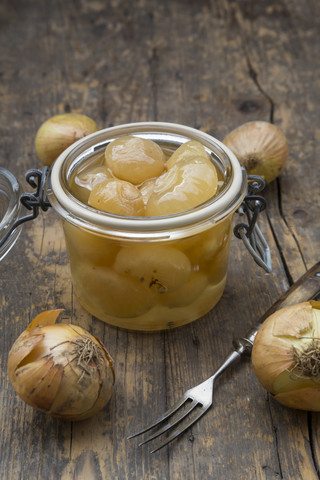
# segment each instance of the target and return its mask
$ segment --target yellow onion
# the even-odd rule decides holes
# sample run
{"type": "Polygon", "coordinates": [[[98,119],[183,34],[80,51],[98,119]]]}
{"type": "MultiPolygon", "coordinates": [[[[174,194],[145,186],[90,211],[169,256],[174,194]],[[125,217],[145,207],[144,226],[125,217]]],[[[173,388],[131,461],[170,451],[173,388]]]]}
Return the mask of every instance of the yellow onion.
{"type": "Polygon", "coordinates": [[[95,121],[85,115],[74,113],[67,113],[53,116],[43,123],[38,130],[35,139],[35,147],[37,156],[43,165],[50,166],[61,153],[68,147],[77,140],[90,134],[98,130],[98,127],[95,121]]]}
{"type": "Polygon", "coordinates": [[[10,350],[8,360],[8,374],[13,387],[20,397],[28,404],[34,408],[55,417],[71,420],[80,420],[90,417],[106,405],[111,397],[115,378],[112,359],[100,340],[78,326],[70,324],[55,324],[61,310],[51,310],[40,314],[33,320],[29,326],[17,339],[10,350]]]}
{"type": "Polygon", "coordinates": [[[255,339],[252,352],[252,361],[253,371],[261,383],[274,397],[279,403],[292,408],[314,411],[320,411],[320,302],[308,301],[281,309],[266,319],[260,328],[255,339]]]}
{"type": "Polygon", "coordinates": [[[263,121],[248,122],[240,126],[231,132],[224,138],[223,143],[235,154],[239,161],[245,168],[248,174],[257,175],[262,176],[268,184],[277,177],[283,169],[288,157],[288,147],[286,138],[280,129],[273,124],[263,121]]]}

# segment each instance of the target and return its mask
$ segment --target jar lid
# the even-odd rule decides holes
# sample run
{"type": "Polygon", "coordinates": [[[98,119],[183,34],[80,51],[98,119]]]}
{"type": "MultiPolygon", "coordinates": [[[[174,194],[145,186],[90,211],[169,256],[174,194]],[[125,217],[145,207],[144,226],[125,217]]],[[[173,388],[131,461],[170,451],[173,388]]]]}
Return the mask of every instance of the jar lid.
{"type": "Polygon", "coordinates": [[[20,202],[21,188],[19,183],[13,174],[0,166],[0,261],[5,257],[14,245],[18,238],[22,228],[16,228],[10,234],[13,225],[20,216],[22,205],[20,202]]]}
{"type": "Polygon", "coordinates": [[[145,236],[166,235],[165,231],[171,231],[206,223],[214,223],[237,209],[245,196],[247,187],[247,179],[245,171],[233,153],[219,141],[210,135],[190,127],[178,124],[158,122],[143,122],[120,125],[101,130],[79,140],[73,144],[60,155],[54,163],[49,177],[48,197],[51,204],[62,217],[80,226],[98,231],[106,230],[126,236],[126,232],[131,236],[136,232],[145,236]],[[194,209],[175,214],[156,217],[126,217],[99,211],[82,203],[70,193],[70,182],[75,171],[87,160],[96,153],[104,150],[110,142],[121,135],[134,135],[153,140],[162,146],[171,146],[173,150],[185,142],[192,140],[198,140],[203,145],[222,174],[225,180],[224,185],[218,195],[194,209]]]}

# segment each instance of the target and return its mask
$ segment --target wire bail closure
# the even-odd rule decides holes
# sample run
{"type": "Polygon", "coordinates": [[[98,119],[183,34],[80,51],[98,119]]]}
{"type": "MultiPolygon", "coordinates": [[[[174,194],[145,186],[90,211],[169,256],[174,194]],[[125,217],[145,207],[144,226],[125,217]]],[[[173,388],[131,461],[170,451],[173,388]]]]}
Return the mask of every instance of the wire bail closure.
{"type": "Polygon", "coordinates": [[[265,198],[256,194],[265,188],[266,184],[265,180],[261,177],[256,175],[248,175],[248,189],[247,194],[237,211],[238,214],[247,216],[248,223],[240,223],[235,226],[234,231],[235,236],[243,240],[244,244],[254,259],[256,263],[268,273],[272,272],[271,256],[269,246],[257,224],[258,215],[266,208],[266,202],[265,198]]]}
{"type": "Polygon", "coordinates": [[[20,202],[27,210],[31,211],[31,213],[17,219],[8,230],[0,242],[0,248],[6,243],[13,232],[22,224],[37,217],[39,213],[39,208],[46,212],[51,205],[46,196],[46,184],[49,168],[45,166],[42,171],[37,169],[28,170],[25,175],[26,180],[32,188],[37,190],[33,193],[24,193],[20,195],[20,202]]]}

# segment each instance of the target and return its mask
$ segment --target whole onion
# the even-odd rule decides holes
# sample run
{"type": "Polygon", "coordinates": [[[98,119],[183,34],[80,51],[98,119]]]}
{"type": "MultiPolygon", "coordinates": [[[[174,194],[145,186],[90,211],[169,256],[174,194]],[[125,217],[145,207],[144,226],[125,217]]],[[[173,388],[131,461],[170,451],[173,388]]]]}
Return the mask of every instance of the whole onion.
{"type": "Polygon", "coordinates": [[[55,324],[61,310],[51,310],[40,314],[33,320],[29,326],[17,339],[10,350],[8,360],[8,374],[13,387],[20,397],[28,404],[34,408],[55,417],[71,420],[80,420],[90,417],[106,405],[111,397],[115,378],[112,359],[100,340],[78,326],[70,324],[55,324]]]}
{"type": "Polygon", "coordinates": [[[298,409],[316,411],[320,411],[320,302],[309,301],[281,309],[266,319],[260,328],[255,338],[252,353],[252,361],[253,371],[261,383],[273,396],[277,401],[286,406],[298,409]]]}
{"type": "Polygon", "coordinates": [[[99,129],[95,121],[85,115],[74,113],[66,113],[52,116],[41,125],[36,134],[35,141],[35,148],[37,156],[43,165],[50,166],[61,153],[73,143],[81,138],[93,133],[99,129]]]}
{"type": "Polygon", "coordinates": [[[283,133],[276,125],[263,121],[255,121],[245,123],[235,129],[224,138],[223,143],[235,154],[239,161],[245,168],[248,174],[257,175],[262,176],[268,184],[280,174],[283,169],[288,157],[288,148],[287,141],[283,133]]]}

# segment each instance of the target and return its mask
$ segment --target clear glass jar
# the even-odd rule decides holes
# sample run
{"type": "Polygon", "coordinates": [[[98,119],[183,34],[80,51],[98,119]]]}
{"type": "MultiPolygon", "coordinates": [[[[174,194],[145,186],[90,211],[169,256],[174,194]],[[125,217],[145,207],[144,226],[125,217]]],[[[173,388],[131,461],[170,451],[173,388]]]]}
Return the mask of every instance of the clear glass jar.
{"type": "Polygon", "coordinates": [[[184,325],[204,315],[216,305],[224,291],[234,213],[241,204],[247,189],[247,176],[235,156],[220,142],[211,136],[195,129],[176,124],[152,122],[116,126],[102,130],[80,140],[63,152],[55,162],[49,176],[47,193],[51,204],[61,217],[67,246],[74,290],[84,308],[93,315],[111,325],[132,330],[154,331],[184,325]],[[192,210],[166,216],[152,217],[127,217],[99,211],[84,204],[69,191],[75,172],[99,152],[103,152],[108,143],[122,135],[133,135],[153,140],[165,150],[173,152],[186,141],[197,140],[205,147],[217,169],[223,185],[218,195],[192,210]]]}

